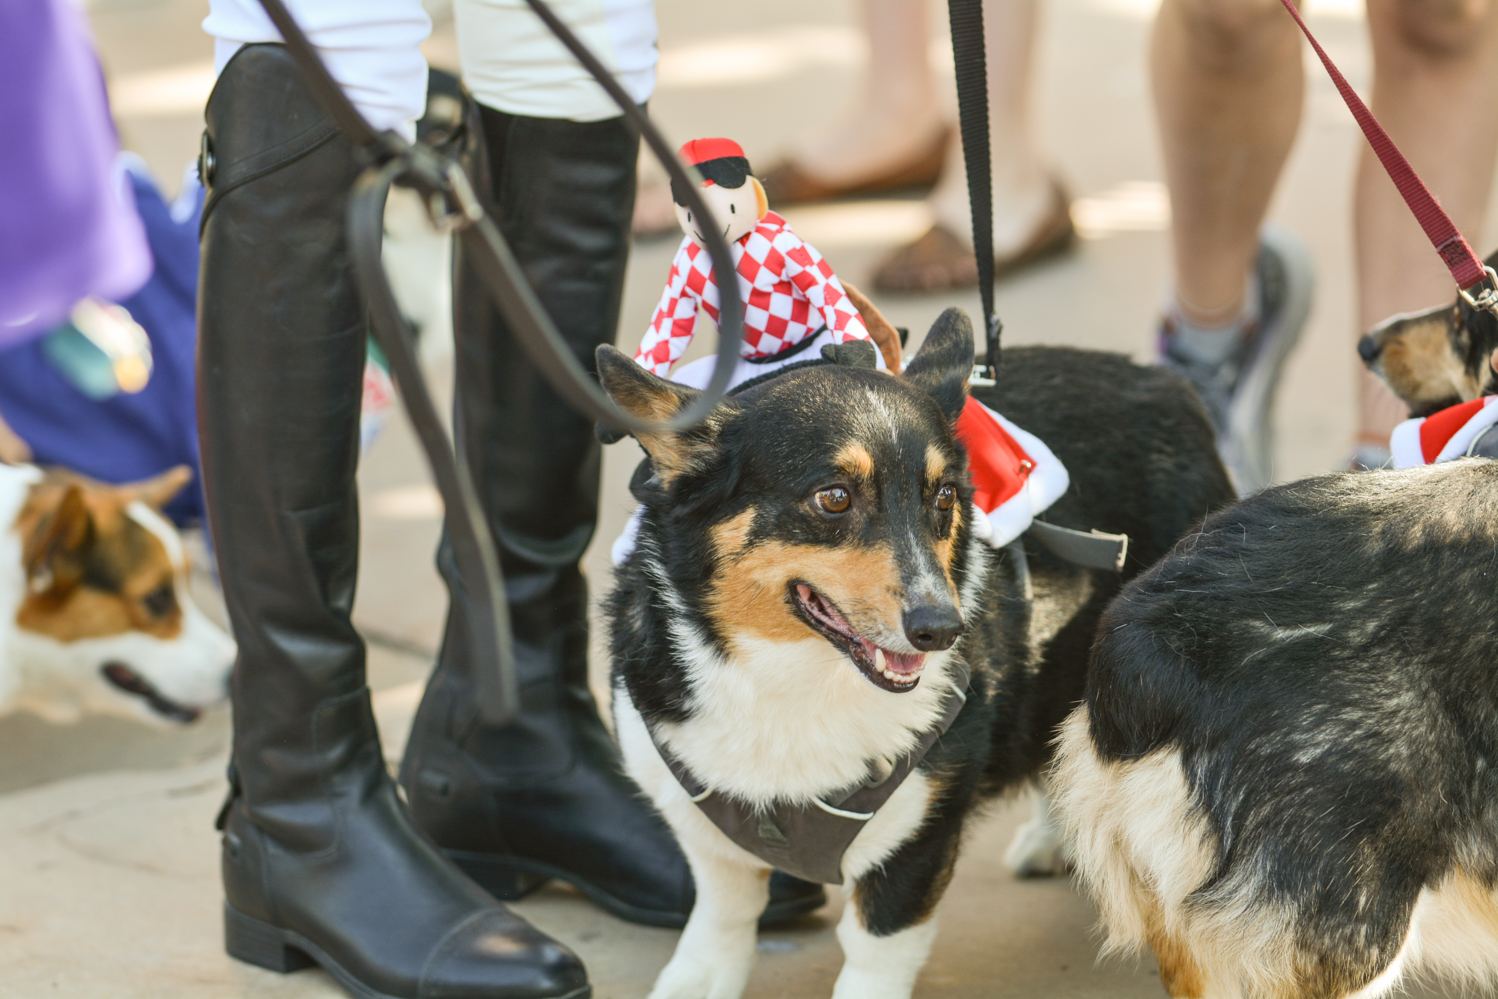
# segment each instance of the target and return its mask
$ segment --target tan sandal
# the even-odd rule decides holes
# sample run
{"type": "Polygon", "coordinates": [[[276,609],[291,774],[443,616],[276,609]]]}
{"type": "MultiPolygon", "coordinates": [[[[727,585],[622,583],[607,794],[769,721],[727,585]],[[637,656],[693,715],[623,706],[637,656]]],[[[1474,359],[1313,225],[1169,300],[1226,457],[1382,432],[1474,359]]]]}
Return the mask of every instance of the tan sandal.
{"type": "MultiPolygon", "coordinates": [[[[976,287],[978,280],[976,257],[970,245],[940,225],[935,225],[917,240],[896,250],[879,265],[872,281],[876,290],[888,293],[920,293],[976,287]]],[[[1065,251],[1075,242],[1076,234],[1070,215],[1070,197],[1059,180],[1052,178],[1052,206],[1029,239],[1015,251],[995,261],[995,281],[1065,251]]]]}
{"type": "Polygon", "coordinates": [[[896,167],[878,176],[850,184],[829,184],[817,179],[793,161],[783,161],[771,167],[759,176],[772,207],[829,200],[854,196],[900,190],[928,190],[935,185],[940,175],[950,139],[950,128],[940,134],[930,147],[914,160],[896,167]]]}

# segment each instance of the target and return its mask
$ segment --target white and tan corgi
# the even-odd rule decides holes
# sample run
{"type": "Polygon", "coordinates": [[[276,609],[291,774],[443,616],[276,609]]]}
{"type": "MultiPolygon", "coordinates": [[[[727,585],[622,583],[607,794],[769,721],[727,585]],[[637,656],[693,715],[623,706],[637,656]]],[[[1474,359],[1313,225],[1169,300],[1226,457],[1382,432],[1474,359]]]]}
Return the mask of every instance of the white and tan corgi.
{"type": "Polygon", "coordinates": [[[112,487],[63,471],[45,471],[29,465],[0,465],[0,713],[26,709],[57,723],[76,720],[86,713],[102,713],[158,722],[190,722],[225,697],[236,650],[232,639],[201,612],[187,592],[188,563],[180,534],[158,511],[191,480],[191,471],[182,466],[142,482],[112,487]]]}

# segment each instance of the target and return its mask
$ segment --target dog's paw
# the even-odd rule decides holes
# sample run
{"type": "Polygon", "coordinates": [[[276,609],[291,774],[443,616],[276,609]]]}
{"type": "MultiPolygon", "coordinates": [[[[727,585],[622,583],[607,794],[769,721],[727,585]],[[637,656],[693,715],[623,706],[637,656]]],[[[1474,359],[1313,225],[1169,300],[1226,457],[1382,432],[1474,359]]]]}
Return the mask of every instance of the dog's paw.
{"type": "Polygon", "coordinates": [[[737,967],[743,962],[717,962],[685,957],[679,953],[663,969],[649,995],[649,999],[739,999],[747,985],[748,969],[737,967]]]}
{"type": "Polygon", "coordinates": [[[844,967],[835,984],[831,999],[911,999],[912,987],[897,976],[892,981],[890,977],[844,967]]]}
{"type": "Polygon", "coordinates": [[[1020,826],[1004,857],[1005,864],[1020,877],[1044,877],[1064,874],[1072,868],[1072,861],[1060,830],[1053,825],[1047,816],[1041,815],[1020,826]]]}

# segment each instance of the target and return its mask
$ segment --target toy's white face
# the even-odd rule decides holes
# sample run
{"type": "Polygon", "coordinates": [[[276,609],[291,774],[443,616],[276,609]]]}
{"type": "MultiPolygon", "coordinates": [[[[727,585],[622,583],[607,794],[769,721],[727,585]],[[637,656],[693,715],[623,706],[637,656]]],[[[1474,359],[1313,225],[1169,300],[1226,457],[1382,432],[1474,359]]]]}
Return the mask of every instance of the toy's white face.
{"type": "MultiPolygon", "coordinates": [[[[750,177],[739,188],[731,189],[710,183],[698,189],[711,210],[727,241],[732,243],[749,234],[761,219],[763,199],[762,190],[757,179],[750,177]]],[[[689,208],[676,204],[675,209],[679,223],[684,232],[700,245],[705,245],[703,223],[689,208]]]]}

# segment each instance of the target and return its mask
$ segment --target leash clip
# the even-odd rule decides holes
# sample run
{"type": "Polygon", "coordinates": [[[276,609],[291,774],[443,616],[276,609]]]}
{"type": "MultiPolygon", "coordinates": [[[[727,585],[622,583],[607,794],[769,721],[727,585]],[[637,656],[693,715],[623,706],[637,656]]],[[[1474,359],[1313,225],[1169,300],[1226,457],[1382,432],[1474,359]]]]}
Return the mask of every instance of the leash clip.
{"type": "Polygon", "coordinates": [[[446,190],[434,190],[429,194],[426,207],[433,224],[439,235],[447,235],[464,229],[484,218],[484,211],[464,171],[457,162],[449,161],[443,164],[443,175],[446,182],[446,190]]]}
{"type": "Polygon", "coordinates": [[[1459,288],[1459,294],[1474,310],[1498,313],[1498,275],[1492,267],[1484,266],[1485,276],[1478,284],[1472,287],[1481,289],[1475,296],[1467,289],[1459,288]]]}

